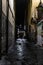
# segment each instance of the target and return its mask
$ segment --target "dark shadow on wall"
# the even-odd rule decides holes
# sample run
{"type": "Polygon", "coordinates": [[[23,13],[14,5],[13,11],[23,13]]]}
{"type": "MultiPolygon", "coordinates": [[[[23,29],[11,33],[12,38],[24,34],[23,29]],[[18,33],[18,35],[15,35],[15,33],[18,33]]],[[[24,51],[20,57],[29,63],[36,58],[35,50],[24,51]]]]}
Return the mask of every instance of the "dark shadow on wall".
{"type": "MultiPolygon", "coordinates": [[[[6,16],[2,11],[2,55],[4,53],[5,55],[6,51],[6,16]]],[[[8,21],[8,48],[13,44],[11,43],[15,43],[13,42],[14,38],[12,37],[14,37],[12,31],[14,30],[12,29],[13,27],[9,20],[8,21]]]]}

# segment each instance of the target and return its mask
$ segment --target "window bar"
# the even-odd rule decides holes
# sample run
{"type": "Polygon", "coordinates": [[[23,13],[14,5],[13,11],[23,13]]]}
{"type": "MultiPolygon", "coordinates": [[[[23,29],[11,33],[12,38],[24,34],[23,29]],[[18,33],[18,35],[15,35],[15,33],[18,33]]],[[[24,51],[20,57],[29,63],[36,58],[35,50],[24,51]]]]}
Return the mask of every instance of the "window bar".
{"type": "Polygon", "coordinates": [[[7,0],[7,12],[6,23],[6,56],[8,52],[8,22],[9,10],[9,0],[7,0]]]}
{"type": "Polygon", "coordinates": [[[2,22],[2,0],[0,0],[0,61],[1,59],[1,42],[2,30],[1,28],[2,24],[1,26],[2,22]]]}

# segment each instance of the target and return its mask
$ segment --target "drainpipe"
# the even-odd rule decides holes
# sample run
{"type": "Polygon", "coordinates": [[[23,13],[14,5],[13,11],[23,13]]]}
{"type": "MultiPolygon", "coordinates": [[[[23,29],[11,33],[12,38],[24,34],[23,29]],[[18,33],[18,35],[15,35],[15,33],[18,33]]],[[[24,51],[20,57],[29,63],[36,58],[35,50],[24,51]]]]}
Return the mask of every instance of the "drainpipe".
{"type": "Polygon", "coordinates": [[[7,0],[6,5],[7,3],[7,12],[6,23],[6,56],[8,52],[8,22],[9,10],[9,0],[7,0]]]}
{"type": "Polygon", "coordinates": [[[14,44],[15,42],[15,17],[16,5],[16,0],[13,0],[14,4],[14,44]]]}
{"type": "Polygon", "coordinates": [[[2,24],[2,0],[0,0],[0,60],[1,58],[1,43],[2,45],[1,41],[2,39],[1,40],[2,34],[2,28],[1,30],[2,26],[1,28],[2,24]]]}

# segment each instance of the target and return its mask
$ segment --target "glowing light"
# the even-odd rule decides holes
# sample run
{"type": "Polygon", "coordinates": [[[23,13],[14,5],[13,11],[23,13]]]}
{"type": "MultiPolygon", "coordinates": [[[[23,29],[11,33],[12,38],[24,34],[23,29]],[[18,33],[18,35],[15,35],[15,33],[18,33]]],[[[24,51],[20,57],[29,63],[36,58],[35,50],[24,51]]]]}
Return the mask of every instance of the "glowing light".
{"type": "Polygon", "coordinates": [[[13,9],[13,0],[9,0],[12,11],[13,9]]]}
{"type": "MultiPolygon", "coordinates": [[[[34,0],[32,0],[32,17],[34,17],[34,13],[35,9],[38,5],[40,1],[41,0],[34,0]]],[[[43,0],[42,0],[41,1],[42,1],[42,4],[43,2],[43,0]]]]}

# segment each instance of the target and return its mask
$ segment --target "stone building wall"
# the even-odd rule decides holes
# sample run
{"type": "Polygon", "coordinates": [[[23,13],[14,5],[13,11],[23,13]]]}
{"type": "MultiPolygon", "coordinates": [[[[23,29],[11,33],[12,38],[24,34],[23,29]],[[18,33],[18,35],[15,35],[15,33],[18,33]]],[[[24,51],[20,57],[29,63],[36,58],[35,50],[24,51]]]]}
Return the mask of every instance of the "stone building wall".
{"type": "MultiPolygon", "coordinates": [[[[7,12],[7,0],[3,0],[5,1],[2,0],[2,48],[2,52],[5,51],[6,45],[6,22],[7,14],[6,16],[7,12]]],[[[8,22],[8,46],[9,44],[8,48],[13,42],[14,44],[14,11],[13,10],[15,9],[12,10],[9,2],[9,14],[8,19],[9,17],[8,22]]]]}

